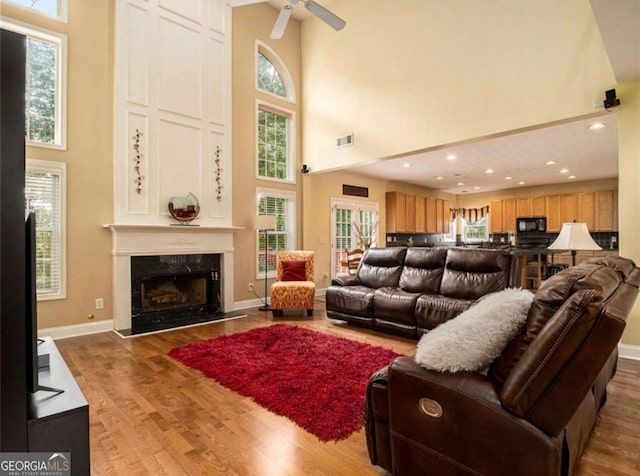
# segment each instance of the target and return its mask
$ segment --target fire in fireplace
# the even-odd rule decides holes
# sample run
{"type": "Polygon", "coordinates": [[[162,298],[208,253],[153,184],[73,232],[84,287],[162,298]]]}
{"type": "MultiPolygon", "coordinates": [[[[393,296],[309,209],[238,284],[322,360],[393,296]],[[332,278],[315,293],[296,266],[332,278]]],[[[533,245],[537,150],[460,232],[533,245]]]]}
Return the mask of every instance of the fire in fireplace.
{"type": "Polygon", "coordinates": [[[132,334],[215,320],[224,314],[221,293],[220,254],[200,254],[194,255],[149,256],[131,256],[132,334]]]}

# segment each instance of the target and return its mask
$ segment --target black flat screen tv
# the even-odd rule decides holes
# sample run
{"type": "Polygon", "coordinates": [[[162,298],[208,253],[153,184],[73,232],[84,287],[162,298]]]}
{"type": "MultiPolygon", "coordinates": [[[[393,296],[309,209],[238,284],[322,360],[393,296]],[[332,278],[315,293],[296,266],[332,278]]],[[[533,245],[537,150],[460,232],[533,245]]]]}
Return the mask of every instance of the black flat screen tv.
{"type": "Polygon", "coordinates": [[[26,254],[25,280],[26,328],[26,342],[27,392],[34,393],[41,390],[62,394],[63,390],[45,386],[39,385],[39,367],[38,346],[40,342],[37,335],[38,331],[37,304],[36,259],[36,213],[30,212],[27,217],[26,222],[26,254]]]}

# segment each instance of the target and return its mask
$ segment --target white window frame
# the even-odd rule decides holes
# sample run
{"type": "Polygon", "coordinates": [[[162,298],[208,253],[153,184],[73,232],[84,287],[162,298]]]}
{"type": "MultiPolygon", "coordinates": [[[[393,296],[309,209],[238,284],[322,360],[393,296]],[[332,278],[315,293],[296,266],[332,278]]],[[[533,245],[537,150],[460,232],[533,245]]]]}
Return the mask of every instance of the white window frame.
{"type": "MultiPolygon", "coordinates": [[[[347,200],[340,198],[331,198],[330,204],[331,222],[331,274],[332,278],[336,276],[338,267],[337,256],[337,246],[336,237],[337,231],[335,217],[335,211],[337,208],[350,209],[354,212],[356,218],[359,222],[359,215],[360,211],[370,211],[377,215],[378,224],[374,238],[372,242],[372,247],[378,246],[380,242],[380,223],[379,225],[380,217],[379,206],[378,202],[359,200],[347,200]]],[[[355,242],[356,238],[352,226],[352,234],[351,238],[352,244],[352,248],[358,245],[355,242]]]]}
{"type": "Polygon", "coordinates": [[[296,103],[296,96],[292,78],[283,61],[275,51],[263,42],[256,40],[254,57],[255,59],[254,65],[255,71],[254,75],[255,79],[255,86],[257,91],[268,96],[292,103],[296,103]],[[258,86],[258,54],[261,54],[269,60],[278,72],[284,84],[286,96],[281,96],[260,88],[258,86]]]}
{"type": "Polygon", "coordinates": [[[67,274],[66,265],[66,187],[66,164],[64,163],[39,160],[26,158],[26,172],[47,173],[58,175],[60,178],[60,194],[59,198],[60,208],[60,219],[58,225],[58,229],[60,248],[60,253],[58,266],[59,270],[59,288],[57,292],[37,292],[37,300],[42,301],[66,299],[66,278],[67,274]]]}
{"type": "Polygon", "coordinates": [[[276,105],[258,99],[256,103],[255,128],[255,175],[258,180],[272,181],[280,183],[285,183],[296,184],[296,179],[295,167],[296,163],[296,115],[294,111],[276,106],[276,105]],[[273,177],[268,177],[259,175],[259,114],[261,110],[269,112],[286,117],[287,121],[287,179],[281,179],[273,177]]]}
{"type": "Polygon", "coordinates": [[[58,8],[58,15],[52,15],[39,9],[20,4],[14,1],[8,0],[0,0],[0,4],[2,3],[30,12],[34,12],[44,17],[56,20],[64,23],[68,23],[68,0],[57,0],[58,8]]]}
{"type": "MultiPolygon", "coordinates": [[[[256,188],[256,215],[258,215],[260,201],[262,197],[274,197],[289,200],[289,208],[287,211],[287,216],[290,226],[286,233],[287,241],[290,245],[290,249],[295,249],[296,245],[296,211],[297,207],[296,198],[296,192],[283,190],[264,188],[256,188]]],[[[260,272],[260,264],[259,235],[265,232],[256,229],[255,253],[256,279],[264,279],[264,272],[260,272]]],[[[276,270],[267,272],[267,278],[276,278],[276,270]]]]}
{"type": "Polygon", "coordinates": [[[462,229],[463,233],[461,238],[463,242],[468,243],[478,243],[484,241],[488,241],[489,237],[489,221],[488,214],[483,217],[481,217],[478,221],[486,218],[485,233],[482,238],[467,238],[467,232],[468,222],[465,218],[460,217],[462,229]]]}
{"type": "Polygon", "coordinates": [[[0,27],[41,41],[54,44],[57,48],[57,66],[55,88],[55,116],[54,143],[45,143],[36,141],[26,140],[26,145],[30,146],[61,150],[66,150],[67,130],[67,36],[58,33],[4,17],[0,17],[0,27]]]}

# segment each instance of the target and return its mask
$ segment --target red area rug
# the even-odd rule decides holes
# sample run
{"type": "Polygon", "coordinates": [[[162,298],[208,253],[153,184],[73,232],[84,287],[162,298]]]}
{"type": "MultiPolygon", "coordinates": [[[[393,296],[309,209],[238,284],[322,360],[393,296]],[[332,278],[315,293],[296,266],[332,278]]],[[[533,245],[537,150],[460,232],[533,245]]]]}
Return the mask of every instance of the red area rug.
{"type": "Polygon", "coordinates": [[[205,376],[213,378],[226,387],[243,395],[251,397],[257,403],[277,414],[288,418],[323,441],[344,439],[363,426],[363,411],[367,381],[371,374],[400,355],[384,348],[329,335],[295,326],[278,324],[228,336],[223,336],[173,349],[169,352],[170,356],[188,366],[201,371],[205,376]]]}

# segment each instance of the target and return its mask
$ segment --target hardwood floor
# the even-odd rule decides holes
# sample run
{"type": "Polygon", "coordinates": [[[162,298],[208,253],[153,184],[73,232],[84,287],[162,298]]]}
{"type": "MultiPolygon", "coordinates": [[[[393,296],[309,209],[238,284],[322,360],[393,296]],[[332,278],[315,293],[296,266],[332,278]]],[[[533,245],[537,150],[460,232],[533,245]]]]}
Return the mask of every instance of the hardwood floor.
{"type": "MultiPolygon", "coordinates": [[[[323,443],[285,418],[278,416],[168,357],[168,350],[187,343],[268,325],[274,322],[270,314],[252,309],[245,318],[127,339],[110,332],[55,341],[90,404],[91,459],[92,474],[99,475],[318,475],[383,475],[388,473],[369,464],[363,430],[340,442],[323,443]]],[[[578,475],[640,475],[640,363],[621,359],[616,377],[609,386],[609,397],[578,467],[578,475]]],[[[318,302],[315,317],[289,316],[277,320],[356,340],[384,346],[400,353],[414,354],[416,341],[357,328],[328,320],[322,311],[325,303],[318,302]]]]}

